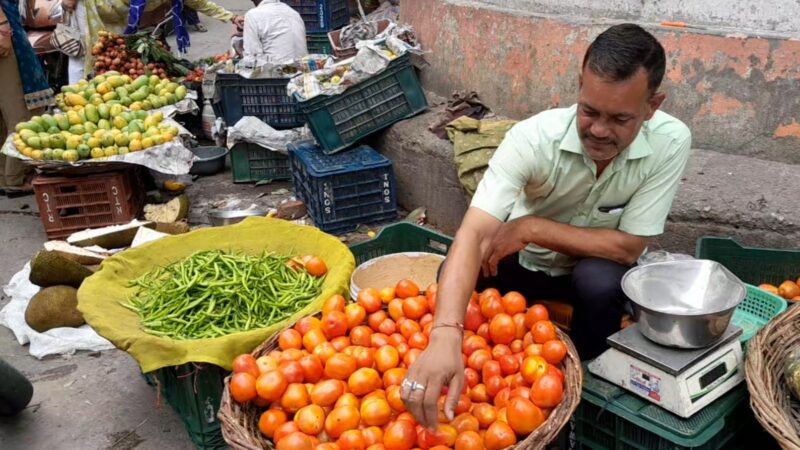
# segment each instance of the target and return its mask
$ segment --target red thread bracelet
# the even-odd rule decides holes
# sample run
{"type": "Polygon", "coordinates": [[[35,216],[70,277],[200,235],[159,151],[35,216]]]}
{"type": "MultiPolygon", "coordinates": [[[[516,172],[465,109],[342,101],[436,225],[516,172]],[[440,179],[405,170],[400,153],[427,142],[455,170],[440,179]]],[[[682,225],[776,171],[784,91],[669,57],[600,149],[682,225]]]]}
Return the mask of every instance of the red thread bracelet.
{"type": "Polygon", "coordinates": [[[458,329],[463,335],[464,330],[464,326],[460,323],[455,322],[453,323],[444,323],[436,325],[435,325],[431,328],[431,332],[432,331],[437,328],[449,327],[450,328],[454,328],[458,329]]]}

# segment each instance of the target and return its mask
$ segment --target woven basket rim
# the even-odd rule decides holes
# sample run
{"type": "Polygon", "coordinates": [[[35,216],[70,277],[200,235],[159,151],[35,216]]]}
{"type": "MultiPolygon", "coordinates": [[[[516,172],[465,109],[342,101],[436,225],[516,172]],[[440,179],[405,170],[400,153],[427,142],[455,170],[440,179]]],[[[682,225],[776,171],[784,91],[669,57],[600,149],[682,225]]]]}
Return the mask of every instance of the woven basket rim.
{"type": "Polygon", "coordinates": [[[800,402],[791,395],[784,381],[783,370],[785,361],[791,351],[800,347],[800,306],[793,305],[780,315],[774,318],[758,332],[748,343],[745,365],[745,372],[751,407],[757,420],[765,430],[773,436],[781,447],[785,449],[800,450],[800,402]]]}
{"type": "MultiPolygon", "coordinates": [[[[580,358],[574,345],[567,334],[556,327],[557,336],[567,345],[568,350],[567,355],[562,362],[564,377],[564,395],[561,402],[551,413],[546,421],[524,439],[503,450],[543,449],[555,439],[574,413],[580,401],[583,382],[583,373],[580,358]]],[[[218,415],[224,440],[235,450],[274,450],[274,443],[263,437],[258,428],[258,421],[262,409],[252,404],[241,405],[232,400],[229,387],[230,375],[224,379],[224,389],[218,415]]],[[[268,339],[250,353],[256,358],[263,356],[278,348],[279,332],[268,339]]],[[[293,328],[294,324],[282,330],[293,328]]]]}

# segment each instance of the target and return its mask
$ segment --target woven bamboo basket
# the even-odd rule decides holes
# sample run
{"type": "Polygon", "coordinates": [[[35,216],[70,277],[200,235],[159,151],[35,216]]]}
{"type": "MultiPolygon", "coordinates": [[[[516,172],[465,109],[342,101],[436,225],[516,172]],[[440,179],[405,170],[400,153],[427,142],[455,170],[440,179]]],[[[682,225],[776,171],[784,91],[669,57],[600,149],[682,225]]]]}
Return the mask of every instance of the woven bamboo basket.
{"type": "MultiPolygon", "coordinates": [[[[543,449],[551,442],[555,440],[574,412],[580,402],[583,376],[580,360],[572,342],[566,334],[557,329],[558,337],[568,346],[568,353],[562,363],[564,378],[564,396],[560,404],[552,411],[547,420],[532,433],[515,445],[505,450],[536,450],[543,449]]],[[[251,404],[241,405],[231,398],[229,386],[230,376],[225,378],[225,384],[218,416],[225,441],[235,450],[274,450],[274,443],[262,435],[258,428],[258,420],[263,409],[251,404]]],[[[278,349],[278,333],[256,348],[251,354],[257,358],[278,349]]]]}
{"type": "Polygon", "coordinates": [[[747,386],[751,397],[751,407],[758,421],[777,441],[783,449],[800,450],[800,403],[790,394],[783,375],[784,365],[789,353],[800,344],[800,306],[795,305],[768,323],[749,341],[745,366],[747,386]]]}

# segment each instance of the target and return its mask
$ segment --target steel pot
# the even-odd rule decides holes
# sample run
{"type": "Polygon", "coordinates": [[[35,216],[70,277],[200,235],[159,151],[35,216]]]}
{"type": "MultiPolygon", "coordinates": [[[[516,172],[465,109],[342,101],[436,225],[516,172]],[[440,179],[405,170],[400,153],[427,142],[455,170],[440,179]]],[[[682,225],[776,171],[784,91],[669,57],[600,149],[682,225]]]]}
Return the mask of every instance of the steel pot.
{"type": "Polygon", "coordinates": [[[255,216],[265,217],[268,212],[263,210],[253,209],[247,210],[212,210],[208,212],[208,218],[212,225],[213,226],[224,226],[238,223],[244,220],[245,218],[255,216]]]}
{"type": "Polygon", "coordinates": [[[622,288],[633,304],[634,317],[642,334],[656,343],[671,347],[688,348],[702,348],[710,345],[720,338],[727,328],[736,307],[746,297],[746,287],[739,279],[719,263],[708,260],[678,260],[650,264],[633,268],[626,273],[622,280],[622,288]]]}

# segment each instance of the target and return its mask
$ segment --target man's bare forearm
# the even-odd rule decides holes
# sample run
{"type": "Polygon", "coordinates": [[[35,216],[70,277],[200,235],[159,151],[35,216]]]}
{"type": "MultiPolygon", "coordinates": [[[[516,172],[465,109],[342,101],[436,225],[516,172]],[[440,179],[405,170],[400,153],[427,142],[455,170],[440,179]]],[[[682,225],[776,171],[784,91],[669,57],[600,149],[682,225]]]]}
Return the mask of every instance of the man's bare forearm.
{"type": "Polygon", "coordinates": [[[524,227],[525,241],[547,249],[575,257],[599,257],[609,259],[622,264],[629,265],[634,263],[647,246],[648,238],[632,235],[621,231],[608,229],[579,227],[533,216],[520,219],[526,222],[524,227]]]}
{"type": "Polygon", "coordinates": [[[484,255],[495,233],[500,227],[501,223],[482,211],[470,209],[465,217],[464,221],[456,236],[447,258],[443,272],[440,277],[435,318],[436,324],[447,323],[463,323],[467,304],[474,289],[484,255]]]}

